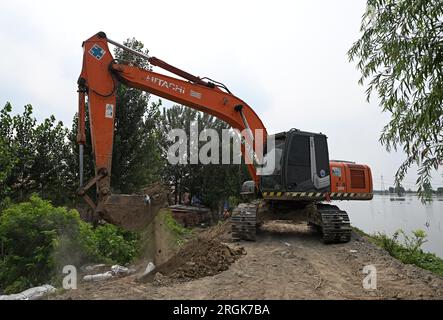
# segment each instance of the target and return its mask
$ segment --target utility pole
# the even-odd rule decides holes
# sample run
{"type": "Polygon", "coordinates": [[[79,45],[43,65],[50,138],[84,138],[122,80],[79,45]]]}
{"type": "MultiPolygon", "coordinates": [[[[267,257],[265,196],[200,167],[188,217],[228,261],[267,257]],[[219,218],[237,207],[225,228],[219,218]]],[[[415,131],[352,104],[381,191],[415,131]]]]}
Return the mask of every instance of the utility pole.
{"type": "Polygon", "coordinates": [[[383,175],[381,175],[381,190],[383,194],[385,190],[383,175]]]}

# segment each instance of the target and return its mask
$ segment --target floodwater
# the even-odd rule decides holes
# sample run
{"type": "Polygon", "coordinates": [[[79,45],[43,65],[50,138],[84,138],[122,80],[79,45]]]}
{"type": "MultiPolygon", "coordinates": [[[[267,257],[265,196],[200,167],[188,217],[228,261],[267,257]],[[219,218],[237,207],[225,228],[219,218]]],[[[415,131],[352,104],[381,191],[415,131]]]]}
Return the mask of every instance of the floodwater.
{"type": "Polygon", "coordinates": [[[423,250],[434,253],[443,259],[443,197],[434,197],[432,202],[428,204],[422,204],[420,200],[414,195],[406,195],[402,197],[395,195],[375,195],[372,201],[334,201],[334,204],[347,211],[350,217],[351,224],[369,234],[373,234],[379,232],[383,232],[391,236],[396,230],[401,229],[408,234],[413,230],[421,229],[426,232],[428,241],[423,245],[423,250]]]}

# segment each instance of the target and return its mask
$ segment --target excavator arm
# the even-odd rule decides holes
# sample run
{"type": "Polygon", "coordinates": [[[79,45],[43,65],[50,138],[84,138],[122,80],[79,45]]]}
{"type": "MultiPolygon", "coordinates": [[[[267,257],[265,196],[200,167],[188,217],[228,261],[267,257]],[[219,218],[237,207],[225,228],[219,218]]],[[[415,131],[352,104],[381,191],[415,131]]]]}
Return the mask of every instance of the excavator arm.
{"type": "MultiPolygon", "coordinates": [[[[80,147],[80,186],[79,193],[94,210],[99,213],[103,211],[105,203],[111,194],[110,183],[114,129],[114,120],[116,112],[116,88],[119,81],[131,87],[146,91],[158,96],[212,115],[226,122],[235,129],[255,133],[262,133],[261,141],[266,142],[267,132],[261,120],[250,106],[223,87],[213,82],[204,80],[168,64],[160,59],[142,54],[107,38],[104,32],[100,32],[83,43],[83,67],[78,81],[79,93],[79,108],[78,113],[79,119],[77,140],[80,147]],[[184,80],[136,67],[129,64],[120,63],[114,59],[108,47],[108,42],[134,54],[147,59],[151,64],[159,67],[180,77],[184,80]],[[96,175],[84,186],[82,169],[83,146],[86,142],[85,133],[85,100],[87,96],[93,152],[95,160],[96,175]],[[86,191],[96,184],[98,198],[97,205],[87,196],[86,191]]],[[[248,159],[248,171],[258,186],[259,181],[256,171],[251,159],[248,159]]],[[[249,140],[254,153],[258,155],[262,155],[261,144],[252,143],[253,136],[249,140]]],[[[243,144],[242,149],[244,156],[248,155],[243,144]]]]}

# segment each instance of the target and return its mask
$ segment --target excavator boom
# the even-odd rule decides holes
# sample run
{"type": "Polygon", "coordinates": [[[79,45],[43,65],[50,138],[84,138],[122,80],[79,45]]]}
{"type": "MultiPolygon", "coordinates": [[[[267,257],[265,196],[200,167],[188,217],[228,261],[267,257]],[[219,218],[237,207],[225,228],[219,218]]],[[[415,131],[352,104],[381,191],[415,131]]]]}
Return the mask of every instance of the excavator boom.
{"type": "MultiPolygon", "coordinates": [[[[92,148],[94,153],[96,176],[83,187],[82,168],[80,168],[80,180],[81,186],[79,193],[94,210],[100,213],[106,212],[104,205],[111,195],[110,182],[112,163],[112,149],[113,143],[117,80],[130,87],[137,88],[178,103],[212,115],[226,122],[240,131],[247,129],[251,132],[257,132],[261,133],[260,141],[266,141],[267,133],[261,120],[250,106],[227,90],[223,90],[214,83],[205,81],[184,71],[172,66],[157,58],[147,56],[108,39],[102,31],[83,42],[83,67],[78,81],[79,91],[79,121],[77,141],[80,147],[80,167],[82,167],[82,150],[86,141],[85,132],[85,98],[88,97],[89,113],[91,132],[92,148]],[[108,43],[116,45],[134,54],[145,58],[152,64],[160,67],[185,79],[183,80],[115,61],[111,54],[108,43]],[[97,187],[98,201],[96,205],[85,192],[95,184],[97,187]]],[[[249,159],[248,169],[251,176],[258,185],[259,182],[255,168],[252,164],[253,160],[249,159]]],[[[253,146],[255,153],[261,155],[261,143],[253,146]]],[[[244,156],[249,155],[244,150],[246,146],[242,146],[244,156]]]]}

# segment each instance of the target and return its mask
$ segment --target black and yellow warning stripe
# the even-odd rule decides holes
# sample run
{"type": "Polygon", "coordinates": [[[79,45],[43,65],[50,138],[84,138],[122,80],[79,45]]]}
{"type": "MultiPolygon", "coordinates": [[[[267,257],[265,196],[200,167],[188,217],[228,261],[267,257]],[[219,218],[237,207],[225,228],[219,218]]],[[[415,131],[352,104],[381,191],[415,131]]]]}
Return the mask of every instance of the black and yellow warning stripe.
{"type": "Polygon", "coordinates": [[[330,193],[330,198],[333,199],[352,199],[367,200],[371,200],[373,197],[373,193],[330,193]]]}
{"type": "Polygon", "coordinates": [[[294,192],[272,191],[266,191],[262,192],[263,198],[268,199],[295,199],[293,200],[300,199],[325,199],[329,196],[331,200],[355,199],[364,200],[368,200],[372,199],[373,195],[372,193],[344,193],[346,192],[340,193],[330,193],[308,192],[294,192]]]}
{"type": "Polygon", "coordinates": [[[323,199],[327,196],[326,195],[325,193],[312,192],[286,192],[277,191],[273,192],[262,192],[263,197],[266,199],[318,199],[323,199]]]}

